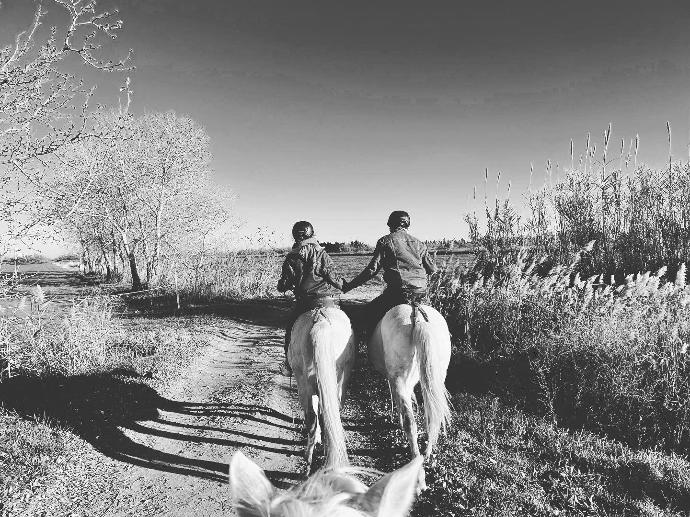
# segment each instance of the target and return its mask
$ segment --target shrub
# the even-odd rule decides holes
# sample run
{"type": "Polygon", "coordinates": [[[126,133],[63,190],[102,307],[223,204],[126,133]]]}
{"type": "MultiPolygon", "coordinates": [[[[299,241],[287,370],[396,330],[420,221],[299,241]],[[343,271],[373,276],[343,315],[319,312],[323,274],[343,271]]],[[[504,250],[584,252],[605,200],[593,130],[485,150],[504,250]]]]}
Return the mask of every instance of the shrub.
{"type": "Polygon", "coordinates": [[[169,370],[182,365],[204,340],[194,337],[193,333],[173,322],[168,324],[165,328],[134,332],[113,318],[114,298],[103,296],[92,296],[76,301],[66,312],[56,309],[43,296],[39,286],[33,289],[31,306],[25,301],[14,311],[0,319],[0,379],[17,376],[28,377],[70,376],[102,373],[119,368],[124,368],[161,379],[165,378],[169,370]]]}
{"type": "Polygon", "coordinates": [[[685,282],[685,265],[678,270],[675,283],[663,281],[666,270],[629,276],[623,285],[606,284],[599,275],[580,280],[577,259],[566,267],[556,266],[546,275],[537,274],[538,262],[525,262],[525,254],[521,254],[505,277],[479,278],[471,284],[459,276],[445,275],[433,288],[433,302],[447,318],[455,338],[455,350],[465,361],[473,361],[497,375],[489,387],[508,396],[519,396],[527,406],[538,408],[559,424],[595,430],[638,446],[663,445],[670,448],[685,449],[690,445],[687,418],[690,413],[690,366],[686,357],[690,339],[690,291],[685,282]]]}

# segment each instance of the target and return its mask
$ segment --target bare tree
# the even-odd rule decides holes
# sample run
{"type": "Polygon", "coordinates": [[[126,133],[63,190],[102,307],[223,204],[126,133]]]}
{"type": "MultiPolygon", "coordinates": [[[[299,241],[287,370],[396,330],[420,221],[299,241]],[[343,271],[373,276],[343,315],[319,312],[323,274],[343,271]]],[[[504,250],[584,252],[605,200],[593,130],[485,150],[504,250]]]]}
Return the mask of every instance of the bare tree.
{"type": "Polygon", "coordinates": [[[53,26],[44,40],[38,41],[42,33],[40,29],[46,18],[46,11],[40,2],[28,28],[18,33],[13,44],[0,49],[0,194],[0,219],[12,237],[23,235],[36,223],[35,218],[26,216],[35,201],[33,188],[42,186],[42,161],[66,145],[77,141],[87,135],[88,104],[94,89],[85,85],[84,81],[65,71],[63,64],[71,56],[90,67],[108,72],[127,70],[130,65],[131,52],[123,58],[116,61],[102,60],[99,56],[101,48],[100,40],[115,38],[122,25],[115,11],[98,10],[95,0],[49,0],[67,14],[67,23],[61,28],[53,26]]]}
{"type": "Polygon", "coordinates": [[[204,237],[229,217],[228,197],[223,190],[210,182],[210,140],[204,129],[189,118],[179,116],[172,112],[133,116],[127,113],[110,112],[99,115],[95,126],[103,136],[78,143],[57,154],[61,159],[58,178],[49,190],[57,215],[82,236],[86,229],[98,228],[99,236],[92,239],[80,238],[82,245],[91,250],[101,246],[101,254],[108,265],[104,243],[119,248],[111,253],[113,257],[120,253],[126,257],[133,289],[140,289],[144,283],[140,270],[141,263],[145,266],[145,282],[150,283],[159,275],[161,262],[170,257],[178,257],[182,248],[192,250],[204,246],[204,237]]]}

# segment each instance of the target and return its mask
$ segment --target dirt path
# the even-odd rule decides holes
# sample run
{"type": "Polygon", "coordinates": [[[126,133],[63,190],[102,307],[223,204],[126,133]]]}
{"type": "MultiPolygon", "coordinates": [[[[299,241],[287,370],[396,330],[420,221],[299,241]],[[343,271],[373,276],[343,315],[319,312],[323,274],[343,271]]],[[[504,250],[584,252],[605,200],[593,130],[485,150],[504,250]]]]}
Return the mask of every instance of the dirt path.
{"type": "Polygon", "coordinates": [[[228,463],[234,451],[240,449],[262,467],[277,486],[286,486],[299,476],[295,475],[302,467],[298,412],[288,380],[276,371],[282,335],[274,329],[243,322],[228,322],[227,327],[211,329],[212,343],[173,387],[163,394],[170,403],[158,409],[157,418],[140,421],[122,430],[129,440],[151,451],[150,455],[137,454],[129,460],[140,465],[127,467],[121,483],[122,489],[106,515],[186,516],[190,515],[201,516],[232,515],[227,477],[228,463]]]}
{"type": "MultiPolygon", "coordinates": [[[[158,409],[158,417],[135,422],[122,430],[128,439],[143,449],[121,459],[138,465],[124,467],[120,493],[105,515],[172,516],[233,516],[227,477],[229,460],[234,452],[240,449],[260,465],[277,487],[286,488],[298,481],[305,465],[302,459],[303,442],[300,436],[301,416],[297,402],[294,382],[278,373],[277,366],[282,356],[282,331],[272,325],[262,325],[240,320],[225,320],[222,325],[209,330],[213,337],[211,345],[191,366],[187,373],[163,395],[168,402],[158,409]]],[[[372,382],[361,363],[353,378],[352,393],[343,412],[350,456],[353,464],[387,470],[391,462],[390,426],[382,416],[386,399],[372,396],[372,382]]]]}
{"type": "MultiPolygon", "coordinates": [[[[229,461],[236,450],[241,450],[263,468],[276,487],[286,488],[301,479],[303,442],[300,434],[301,418],[294,381],[281,375],[277,369],[283,354],[283,321],[287,307],[282,301],[207,307],[189,315],[195,330],[210,337],[210,343],[178,378],[164,389],[157,391],[137,378],[121,377],[79,377],[69,382],[75,385],[55,387],[68,393],[79,393],[83,400],[66,400],[68,418],[63,418],[65,425],[84,440],[85,451],[77,461],[88,463],[87,476],[65,474],[71,481],[55,497],[74,500],[64,505],[78,508],[81,516],[233,516],[228,478],[229,461]]],[[[361,353],[342,415],[352,464],[389,471],[398,461],[393,456],[391,425],[384,420],[387,394],[365,364],[365,356],[361,353]]],[[[74,273],[50,269],[40,279],[46,291],[57,298],[67,290],[80,294],[85,287],[83,279],[74,273]]],[[[167,317],[161,314],[151,316],[135,311],[130,322],[144,331],[168,327],[167,317]]]]}

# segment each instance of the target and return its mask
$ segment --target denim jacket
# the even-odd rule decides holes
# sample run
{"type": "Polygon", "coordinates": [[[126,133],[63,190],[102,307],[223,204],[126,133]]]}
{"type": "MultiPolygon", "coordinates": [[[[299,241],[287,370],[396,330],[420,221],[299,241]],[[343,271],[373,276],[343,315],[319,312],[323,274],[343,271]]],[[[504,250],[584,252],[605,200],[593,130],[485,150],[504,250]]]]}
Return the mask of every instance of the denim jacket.
{"type": "Polygon", "coordinates": [[[286,257],[282,267],[282,274],[277,286],[278,292],[284,292],[292,289],[297,300],[311,299],[332,296],[336,294],[333,288],[342,290],[343,284],[343,279],[337,272],[331,258],[314,237],[294,244],[292,250],[286,257]]]}
{"type": "Polygon", "coordinates": [[[373,257],[368,266],[349,284],[349,288],[355,288],[367,282],[383,269],[383,278],[387,285],[387,289],[421,292],[427,290],[427,275],[432,274],[437,268],[424,243],[411,235],[404,229],[398,229],[378,240],[373,257]]]}

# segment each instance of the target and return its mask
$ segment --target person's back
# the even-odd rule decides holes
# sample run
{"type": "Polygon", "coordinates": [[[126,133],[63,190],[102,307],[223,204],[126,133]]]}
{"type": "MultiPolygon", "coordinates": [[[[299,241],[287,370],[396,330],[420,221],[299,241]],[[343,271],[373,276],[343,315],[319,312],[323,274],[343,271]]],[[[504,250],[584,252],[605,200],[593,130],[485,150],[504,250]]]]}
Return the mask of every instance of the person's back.
{"type": "Polygon", "coordinates": [[[278,290],[283,292],[289,289],[293,290],[296,299],[301,301],[317,303],[318,299],[335,296],[342,283],[336,275],[331,276],[333,268],[332,260],[325,250],[315,238],[311,237],[296,243],[286,257],[283,267],[283,273],[278,285],[278,290]]]}
{"type": "Polygon", "coordinates": [[[344,292],[349,291],[369,281],[382,269],[386,288],[382,294],[370,302],[367,307],[368,316],[366,326],[370,331],[389,309],[398,304],[412,301],[419,302],[426,298],[427,290],[427,276],[436,271],[435,263],[424,243],[407,232],[410,225],[410,215],[403,211],[396,211],[390,214],[387,224],[391,232],[378,240],[373,256],[368,266],[353,280],[344,284],[344,292]]]}
{"type": "Polygon", "coordinates": [[[406,228],[400,228],[381,238],[377,244],[381,249],[382,254],[381,261],[381,269],[383,269],[383,278],[388,288],[416,291],[425,291],[427,287],[427,274],[435,270],[433,263],[430,258],[426,245],[421,241],[407,232],[406,228]]]}
{"type": "MultiPolygon", "coordinates": [[[[285,258],[282,268],[282,273],[277,285],[278,291],[282,293],[292,289],[295,297],[295,305],[288,319],[286,327],[284,351],[286,356],[290,341],[290,336],[293,325],[299,315],[311,309],[338,305],[337,292],[343,288],[343,279],[337,274],[331,258],[315,238],[312,225],[306,221],[298,221],[293,227],[292,232],[295,242],[292,249],[285,258]]],[[[287,360],[284,364],[285,369],[289,371],[287,360]]]]}

